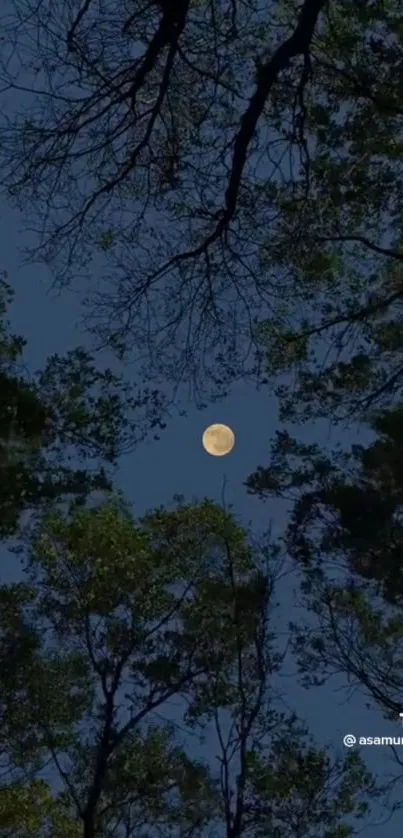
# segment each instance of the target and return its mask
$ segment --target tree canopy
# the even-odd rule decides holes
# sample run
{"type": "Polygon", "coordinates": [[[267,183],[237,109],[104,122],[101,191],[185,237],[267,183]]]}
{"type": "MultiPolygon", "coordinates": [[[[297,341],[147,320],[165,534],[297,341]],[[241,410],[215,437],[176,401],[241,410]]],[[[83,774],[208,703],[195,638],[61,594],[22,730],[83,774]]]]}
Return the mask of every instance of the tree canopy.
{"type": "Polygon", "coordinates": [[[303,0],[272,0],[264,6],[256,0],[156,0],[58,1],[9,0],[2,28],[13,47],[5,50],[1,71],[4,101],[11,103],[0,125],[1,182],[8,196],[31,216],[40,237],[34,256],[52,264],[61,283],[81,279],[96,265],[97,282],[87,289],[87,324],[100,344],[141,357],[145,374],[190,383],[196,399],[222,394],[239,375],[275,379],[279,372],[295,372],[302,395],[298,403],[279,390],[285,413],[301,415],[359,410],[369,402],[392,398],[400,382],[401,214],[401,149],[403,33],[400,4],[395,0],[303,0]],[[328,349],[326,365],[322,364],[324,344],[328,349]]]}
{"type": "Polygon", "coordinates": [[[201,835],[218,828],[228,836],[264,835],[348,838],[380,794],[357,753],[341,757],[317,746],[296,716],[278,709],[272,682],[283,660],[275,643],[274,611],[275,553],[260,554],[231,514],[208,500],[191,505],[180,500],[171,510],[156,509],[137,521],[119,500],[113,499],[94,509],[72,507],[69,514],[47,513],[37,526],[27,550],[25,577],[19,584],[1,586],[0,659],[0,739],[3,774],[0,801],[0,835],[78,837],[146,835],[155,830],[165,836],[201,835]],[[209,760],[191,758],[188,739],[209,735],[209,760]],[[175,700],[174,721],[168,703],[175,700]]]}
{"type": "Polygon", "coordinates": [[[351,687],[360,688],[371,704],[379,707],[385,716],[395,720],[401,711],[403,632],[403,470],[402,409],[397,407],[392,411],[379,413],[370,425],[375,437],[371,444],[352,446],[350,450],[321,451],[319,445],[303,445],[286,433],[279,433],[273,444],[269,465],[249,477],[247,484],[249,491],[263,497],[282,496],[291,504],[283,547],[301,572],[301,607],[308,617],[293,627],[300,665],[306,685],[317,684],[343,672],[351,687]]]}
{"type": "Polygon", "coordinates": [[[11,290],[5,279],[0,286],[0,539],[13,537],[23,565],[20,580],[0,586],[0,838],[150,838],[202,838],[219,833],[228,838],[350,838],[388,788],[373,780],[357,751],[341,754],[317,742],[297,714],[285,708],[279,683],[287,660],[297,661],[297,676],[308,689],[340,674],[386,717],[394,720],[402,708],[402,393],[402,206],[403,24],[398,0],[273,0],[264,5],[254,0],[10,0],[2,17],[3,44],[0,59],[0,182],[7,199],[35,221],[38,242],[29,258],[49,262],[60,285],[72,282],[83,291],[86,322],[97,347],[109,347],[123,360],[133,354],[141,387],[131,387],[82,347],[48,359],[43,370],[32,374],[24,368],[24,339],[12,334],[6,318],[11,290]],[[250,493],[287,498],[291,508],[283,539],[255,538],[230,511],[208,499],[174,503],[136,517],[113,483],[116,461],[150,431],[161,429],[170,403],[157,386],[189,383],[196,403],[223,395],[238,377],[274,386],[284,420],[357,417],[373,434],[372,442],[329,452],[279,431],[268,462],[246,481],[250,493]],[[282,641],[275,619],[285,564],[299,585],[299,616],[289,624],[292,647],[282,641]]]}
{"type": "MultiPolygon", "coordinates": [[[[31,377],[21,364],[24,339],[13,336],[2,316],[2,464],[1,539],[14,535],[22,565],[20,581],[0,585],[0,838],[101,838],[145,836],[156,830],[167,838],[201,836],[223,828],[228,838],[273,833],[283,838],[349,838],[382,793],[357,754],[338,755],[330,747],[317,745],[303,721],[282,706],[275,685],[286,655],[276,634],[276,588],[282,570],[278,549],[267,537],[260,542],[238,522],[233,513],[207,499],[188,503],[179,496],[169,508],[154,509],[136,519],[107,473],[132,430],[137,404],[112,372],[100,373],[81,349],[65,358],[51,357],[44,372],[31,377]],[[69,457],[82,458],[86,468],[78,473],[69,466],[69,457]],[[36,512],[28,530],[21,525],[22,511],[36,512]],[[103,492],[87,504],[95,487],[103,492]],[[207,757],[203,752],[203,739],[209,740],[207,757]],[[193,756],[196,741],[201,755],[193,756]]],[[[4,303],[10,289],[3,283],[4,303]]]]}
{"type": "Polygon", "coordinates": [[[49,358],[44,369],[33,375],[28,374],[23,362],[24,338],[11,334],[6,314],[13,297],[11,288],[3,277],[0,286],[0,536],[11,535],[18,529],[21,513],[41,509],[46,503],[67,499],[84,500],[91,490],[104,490],[111,486],[110,479],[119,456],[143,438],[153,426],[157,430],[161,424],[162,395],[158,391],[149,389],[137,390],[109,369],[101,370],[89,352],[79,347],[63,357],[54,355],[49,358]]]}

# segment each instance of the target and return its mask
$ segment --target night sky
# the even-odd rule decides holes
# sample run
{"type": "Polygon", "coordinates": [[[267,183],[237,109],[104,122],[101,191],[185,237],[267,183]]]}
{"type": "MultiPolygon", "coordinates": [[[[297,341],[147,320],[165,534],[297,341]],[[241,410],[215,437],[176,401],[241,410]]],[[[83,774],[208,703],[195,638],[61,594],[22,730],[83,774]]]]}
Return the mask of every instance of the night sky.
{"type": "MultiPolygon", "coordinates": [[[[263,533],[271,523],[275,533],[280,533],[285,519],[285,509],[281,503],[264,503],[246,493],[243,482],[257,466],[266,464],[270,440],[279,425],[276,404],[267,389],[256,392],[252,385],[246,383],[235,386],[229,399],[198,412],[191,404],[182,404],[188,414],[183,418],[174,411],[159,441],[149,440],[121,460],[116,482],[131,502],[136,516],[160,504],[169,505],[175,493],[183,494],[187,500],[209,497],[220,503],[225,480],[225,503],[233,505],[233,510],[243,524],[252,526],[255,533],[263,533]],[[233,427],[236,438],[235,450],[227,457],[211,457],[202,449],[201,438],[205,426],[220,421],[233,427]]],[[[29,241],[22,231],[22,218],[3,204],[1,210],[2,236],[2,265],[16,294],[11,316],[13,330],[28,339],[25,361],[31,372],[42,366],[48,354],[65,352],[80,344],[90,346],[80,323],[79,300],[67,291],[58,296],[55,291],[49,292],[51,275],[45,267],[22,265],[21,249],[29,241]]],[[[389,723],[382,719],[380,712],[367,710],[363,697],[348,695],[337,680],[320,689],[305,691],[296,684],[290,665],[281,684],[286,704],[306,720],[318,742],[331,744],[339,754],[343,751],[342,736],[347,733],[358,735],[400,735],[401,722],[389,723]]],[[[383,777],[396,769],[387,748],[365,748],[365,756],[372,771],[383,777]]],[[[280,637],[285,640],[286,627],[293,610],[291,584],[286,580],[279,589],[281,604],[278,615],[280,637]]],[[[333,443],[341,438],[324,425],[304,428],[301,439],[333,443]]],[[[3,549],[0,568],[2,581],[17,580],[20,573],[16,560],[3,549]]],[[[401,832],[401,815],[381,827],[384,838],[395,838],[401,832]]],[[[129,377],[135,373],[129,366],[125,372],[129,377]]]]}
{"type": "MultiPolygon", "coordinates": [[[[230,397],[199,412],[183,398],[181,406],[187,411],[184,417],[174,410],[157,442],[151,438],[120,460],[116,481],[132,504],[135,515],[141,515],[148,509],[172,503],[174,494],[184,495],[186,502],[207,497],[219,502],[224,498],[243,525],[250,526],[255,534],[262,534],[271,527],[274,536],[280,534],[285,523],[286,507],[280,502],[262,502],[247,493],[243,482],[259,465],[266,466],[271,438],[279,427],[277,405],[268,388],[257,391],[249,382],[234,385],[230,397]],[[211,457],[202,448],[201,439],[204,428],[215,422],[227,424],[234,430],[236,440],[233,452],[227,457],[211,457]]],[[[23,264],[22,250],[36,241],[24,231],[24,219],[3,201],[0,205],[1,236],[2,250],[0,268],[8,272],[8,280],[15,292],[15,302],[9,314],[13,331],[28,339],[24,359],[31,372],[43,367],[49,354],[63,354],[79,345],[92,348],[80,322],[81,313],[79,299],[67,290],[60,294],[50,288],[53,277],[45,266],[23,264]]],[[[357,736],[397,736],[403,733],[401,721],[385,722],[379,710],[368,710],[364,696],[345,692],[345,682],[333,680],[323,688],[305,691],[298,684],[289,664],[281,683],[285,706],[306,720],[317,743],[331,745],[335,754],[343,754],[342,737],[349,732],[357,736]]],[[[305,441],[333,445],[340,441],[348,445],[359,438],[357,428],[342,436],[324,423],[291,430],[305,441]]],[[[280,586],[277,598],[281,604],[277,614],[280,643],[286,643],[288,619],[295,618],[291,581],[286,579],[280,586]]],[[[363,754],[372,772],[382,778],[395,773],[396,767],[388,748],[365,748],[363,754]]],[[[17,581],[22,575],[15,557],[3,547],[0,551],[0,582],[17,581]]],[[[396,838],[401,835],[402,819],[399,813],[389,822],[369,823],[369,830],[381,826],[383,838],[396,838]]],[[[135,377],[135,368],[128,366],[124,371],[127,379],[135,377]]],[[[24,97],[17,104],[14,93],[9,93],[9,104],[19,107],[24,97]]],[[[99,355],[100,364],[111,363],[110,357],[99,355]]],[[[366,442],[362,427],[359,432],[360,442],[366,442]]]]}

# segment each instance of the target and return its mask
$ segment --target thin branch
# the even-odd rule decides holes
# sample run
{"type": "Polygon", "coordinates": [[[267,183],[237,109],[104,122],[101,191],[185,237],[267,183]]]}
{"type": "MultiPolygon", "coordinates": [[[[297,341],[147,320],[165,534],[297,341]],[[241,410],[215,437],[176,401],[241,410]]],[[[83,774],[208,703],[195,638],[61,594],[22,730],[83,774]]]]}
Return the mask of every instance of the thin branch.
{"type": "Polygon", "coordinates": [[[87,12],[91,4],[92,0],[85,0],[84,4],[78,13],[69,31],[66,39],[68,51],[74,51],[75,47],[73,42],[76,30],[78,27],[81,21],[87,12]]]}

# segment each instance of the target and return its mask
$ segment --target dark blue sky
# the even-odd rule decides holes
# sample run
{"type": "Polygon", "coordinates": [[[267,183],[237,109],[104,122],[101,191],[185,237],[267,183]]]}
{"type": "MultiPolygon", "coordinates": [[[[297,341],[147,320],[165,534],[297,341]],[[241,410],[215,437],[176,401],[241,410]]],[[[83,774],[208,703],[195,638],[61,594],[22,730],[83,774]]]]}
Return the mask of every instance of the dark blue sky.
{"type": "MultiPolygon", "coordinates": [[[[243,482],[256,466],[265,464],[270,440],[278,426],[276,404],[268,391],[257,392],[250,384],[238,384],[229,398],[201,412],[186,404],[187,417],[174,416],[158,442],[152,441],[142,444],[131,454],[122,459],[118,475],[119,485],[133,504],[135,513],[141,515],[146,509],[161,504],[170,504],[175,493],[183,494],[187,500],[207,496],[220,502],[224,476],[226,480],[225,498],[244,524],[250,523],[255,531],[265,531],[272,521],[275,531],[280,532],[284,522],[284,510],[281,504],[263,504],[246,493],[243,482]],[[232,454],[224,458],[214,458],[207,455],[201,447],[201,435],[206,425],[217,421],[229,424],[236,434],[236,445],[232,454]]],[[[3,204],[1,208],[2,238],[2,267],[7,270],[9,281],[17,294],[11,313],[13,330],[28,339],[25,361],[31,370],[41,368],[47,355],[54,352],[63,353],[81,343],[88,344],[79,323],[80,311],[78,300],[66,291],[61,296],[49,291],[51,276],[45,267],[22,265],[20,250],[27,242],[27,236],[21,232],[22,219],[3,204]]],[[[358,735],[400,735],[401,725],[385,722],[378,711],[368,711],[361,696],[347,697],[340,682],[309,692],[301,690],[290,671],[282,684],[287,704],[309,722],[312,732],[319,742],[332,744],[337,752],[342,752],[342,736],[347,733],[358,735]]],[[[392,759],[386,748],[367,748],[364,755],[373,771],[382,776],[394,770],[392,759]]],[[[282,603],[278,618],[280,632],[284,632],[292,610],[291,584],[285,581],[280,591],[282,603]]],[[[1,576],[3,581],[20,576],[13,559],[2,551],[1,576]]],[[[401,829],[401,818],[398,814],[391,822],[381,827],[384,838],[396,838],[401,829]]],[[[304,429],[304,439],[324,441],[329,438],[328,427],[304,429]]],[[[329,442],[337,441],[333,432],[329,442]]]]}

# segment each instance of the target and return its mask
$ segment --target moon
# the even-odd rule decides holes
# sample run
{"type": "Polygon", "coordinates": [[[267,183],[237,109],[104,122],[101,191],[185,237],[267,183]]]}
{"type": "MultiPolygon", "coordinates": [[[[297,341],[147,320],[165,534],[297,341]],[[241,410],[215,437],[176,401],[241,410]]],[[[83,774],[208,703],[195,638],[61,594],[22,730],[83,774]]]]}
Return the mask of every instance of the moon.
{"type": "Polygon", "coordinates": [[[214,456],[223,456],[231,452],[235,443],[235,437],[231,428],[222,424],[213,424],[205,429],[202,438],[202,444],[207,453],[214,456]]]}

